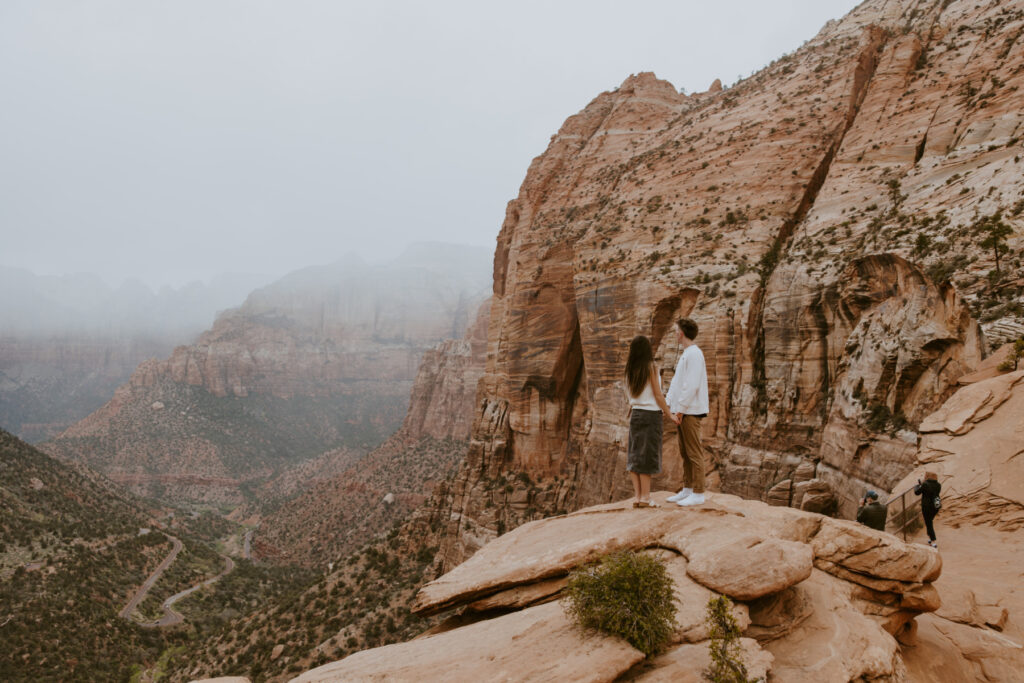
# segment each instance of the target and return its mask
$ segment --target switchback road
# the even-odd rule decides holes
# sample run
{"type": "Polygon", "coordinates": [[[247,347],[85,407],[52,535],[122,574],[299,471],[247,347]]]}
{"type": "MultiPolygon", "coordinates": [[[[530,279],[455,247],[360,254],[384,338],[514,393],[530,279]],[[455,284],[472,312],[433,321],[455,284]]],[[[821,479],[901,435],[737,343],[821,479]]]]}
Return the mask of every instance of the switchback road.
{"type": "Polygon", "coordinates": [[[173,546],[172,550],[151,575],[143,583],[119,614],[121,618],[130,619],[131,614],[146,596],[148,592],[164,572],[176,558],[183,546],[182,542],[175,537],[165,534],[166,537],[172,541],[173,546]]]}

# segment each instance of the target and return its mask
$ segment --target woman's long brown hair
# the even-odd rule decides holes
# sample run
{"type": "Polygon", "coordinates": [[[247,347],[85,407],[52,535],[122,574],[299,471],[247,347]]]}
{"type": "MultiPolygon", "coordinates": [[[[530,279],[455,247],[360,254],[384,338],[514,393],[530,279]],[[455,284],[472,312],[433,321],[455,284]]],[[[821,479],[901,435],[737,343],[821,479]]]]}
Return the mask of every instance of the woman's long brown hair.
{"type": "Polygon", "coordinates": [[[631,341],[625,371],[628,388],[631,396],[636,397],[640,395],[651,378],[653,359],[653,353],[650,341],[646,336],[641,335],[636,337],[631,341]]]}

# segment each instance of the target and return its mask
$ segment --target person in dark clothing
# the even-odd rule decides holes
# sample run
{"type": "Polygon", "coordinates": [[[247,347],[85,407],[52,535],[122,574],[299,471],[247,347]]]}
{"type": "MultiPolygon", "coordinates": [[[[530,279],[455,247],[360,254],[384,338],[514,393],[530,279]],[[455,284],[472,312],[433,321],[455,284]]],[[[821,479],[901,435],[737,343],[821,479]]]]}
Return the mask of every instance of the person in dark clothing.
{"type": "Polygon", "coordinates": [[[866,493],[861,505],[858,509],[856,518],[858,522],[876,530],[884,531],[886,522],[887,512],[887,507],[878,501],[878,494],[872,490],[866,493]]]}
{"type": "Polygon", "coordinates": [[[926,470],[924,481],[919,480],[914,489],[914,493],[921,496],[921,507],[930,546],[937,549],[937,542],[933,522],[937,512],[936,503],[941,491],[941,485],[938,481],[936,473],[926,470]]]}

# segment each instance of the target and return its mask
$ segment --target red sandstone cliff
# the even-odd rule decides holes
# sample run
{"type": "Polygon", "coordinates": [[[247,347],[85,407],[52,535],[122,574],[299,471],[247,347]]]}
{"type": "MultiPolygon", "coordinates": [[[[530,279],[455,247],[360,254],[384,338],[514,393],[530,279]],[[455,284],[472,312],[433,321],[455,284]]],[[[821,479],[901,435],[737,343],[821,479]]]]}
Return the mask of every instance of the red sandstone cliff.
{"type": "MultiPolygon", "coordinates": [[[[846,514],[867,485],[888,491],[913,465],[917,423],[950,395],[959,376],[973,369],[987,351],[983,328],[1021,315],[1021,233],[1024,226],[1024,114],[1024,1],[988,3],[880,0],[865,3],[798,49],[730,89],[687,97],[651,74],[637,74],[569,118],[529,169],[518,197],[509,203],[496,250],[487,364],[467,462],[444,504],[452,520],[447,560],[456,563],[485,539],[538,514],[608,501],[626,494],[624,397],[620,377],[629,338],[640,332],[651,336],[666,382],[678,355],[668,327],[680,315],[696,319],[708,365],[712,405],[703,433],[722,489],[758,499],[801,466],[846,514]],[[997,272],[993,251],[980,245],[991,226],[1001,221],[1012,228],[997,272]]],[[[661,488],[676,487],[681,479],[674,438],[667,439],[661,488]]]]}

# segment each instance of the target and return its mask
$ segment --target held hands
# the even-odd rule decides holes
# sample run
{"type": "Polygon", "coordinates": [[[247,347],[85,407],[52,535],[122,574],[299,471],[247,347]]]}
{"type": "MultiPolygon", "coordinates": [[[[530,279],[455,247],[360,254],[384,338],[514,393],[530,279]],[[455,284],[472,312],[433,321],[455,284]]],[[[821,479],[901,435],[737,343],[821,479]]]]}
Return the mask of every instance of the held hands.
{"type": "Polygon", "coordinates": [[[682,418],[682,413],[670,413],[669,416],[670,418],[677,426],[681,424],[682,418]]]}

